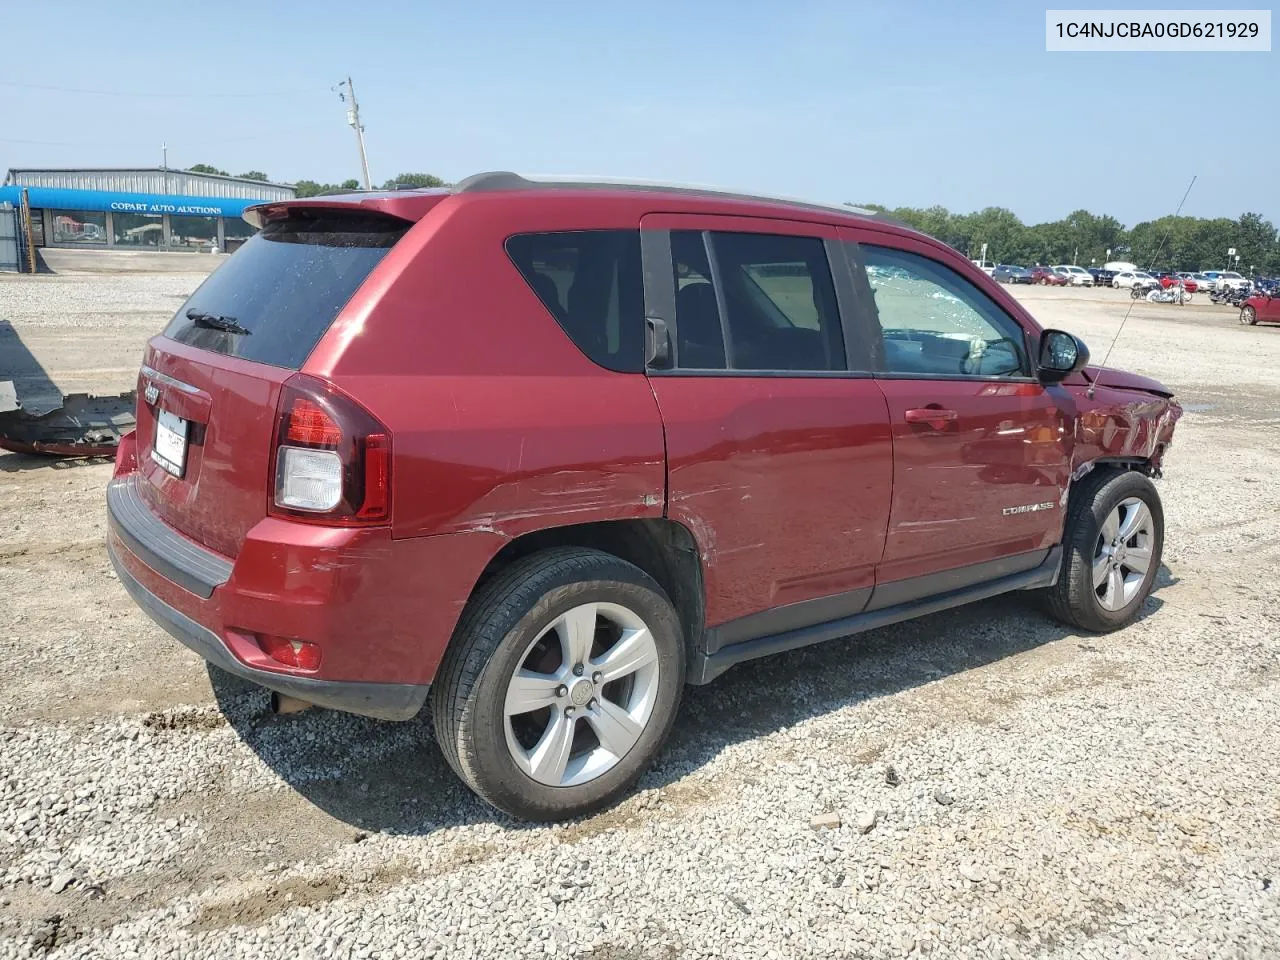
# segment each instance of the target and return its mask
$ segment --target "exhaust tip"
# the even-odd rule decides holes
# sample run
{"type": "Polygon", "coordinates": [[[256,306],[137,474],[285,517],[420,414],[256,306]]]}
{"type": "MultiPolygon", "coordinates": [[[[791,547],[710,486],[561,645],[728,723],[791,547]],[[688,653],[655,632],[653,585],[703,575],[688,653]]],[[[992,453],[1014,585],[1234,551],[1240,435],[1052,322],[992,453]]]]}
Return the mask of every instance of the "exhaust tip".
{"type": "Polygon", "coordinates": [[[270,712],[274,715],[288,715],[303,712],[314,706],[309,702],[273,691],[270,694],[270,712]]]}

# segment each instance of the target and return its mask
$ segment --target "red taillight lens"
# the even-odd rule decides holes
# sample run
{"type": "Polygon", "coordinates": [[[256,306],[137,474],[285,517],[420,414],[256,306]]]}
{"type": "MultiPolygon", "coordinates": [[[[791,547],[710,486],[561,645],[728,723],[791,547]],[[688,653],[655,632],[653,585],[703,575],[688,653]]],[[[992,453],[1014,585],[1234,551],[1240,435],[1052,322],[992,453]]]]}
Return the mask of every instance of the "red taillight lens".
{"type": "Polygon", "coordinates": [[[364,438],[364,500],[356,515],[361,519],[370,520],[386,519],[389,515],[390,475],[390,438],[384,434],[374,434],[364,438]]]}
{"type": "Polygon", "coordinates": [[[259,646],[272,659],[284,665],[306,670],[315,670],[320,666],[322,652],[321,647],[314,643],[284,637],[269,635],[258,635],[259,646]]]}
{"type": "Polygon", "coordinates": [[[273,492],[268,505],[271,513],[324,524],[353,525],[386,523],[390,518],[391,442],[390,432],[366,410],[328,382],[299,373],[283,384],[278,407],[278,424],[272,462],[273,492]]]}
{"type": "Polygon", "coordinates": [[[338,424],[316,403],[303,397],[299,397],[293,403],[291,408],[287,410],[286,438],[291,443],[299,443],[307,445],[332,447],[337,445],[342,439],[342,431],[338,424]]]}

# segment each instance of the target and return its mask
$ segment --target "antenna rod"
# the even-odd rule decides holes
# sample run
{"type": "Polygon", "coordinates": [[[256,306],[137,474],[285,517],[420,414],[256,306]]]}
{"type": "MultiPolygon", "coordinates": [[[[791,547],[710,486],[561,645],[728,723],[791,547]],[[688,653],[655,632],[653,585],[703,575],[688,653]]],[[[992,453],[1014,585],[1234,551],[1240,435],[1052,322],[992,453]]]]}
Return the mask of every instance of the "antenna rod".
{"type": "MultiPolygon", "coordinates": [[[[1132,310],[1137,301],[1132,297],[1129,307],[1111,342],[1100,366],[1105,367],[1107,361],[1117,342],[1132,310]]],[[[1169,236],[1173,224],[1170,223],[1148,265],[1148,272],[1152,269],[1169,236]]],[[[1185,192],[1174,213],[1173,218],[1177,218],[1198,176],[1194,174],[1185,192]]],[[[1097,383],[1096,378],[1090,385],[1087,395],[1089,399],[1093,399],[1097,383]]]]}
{"type": "Polygon", "coordinates": [[[351,78],[347,76],[346,85],[351,98],[351,107],[348,117],[348,122],[356,131],[363,174],[364,190],[372,190],[371,182],[363,134],[364,129],[359,116],[359,108],[351,78]]]}

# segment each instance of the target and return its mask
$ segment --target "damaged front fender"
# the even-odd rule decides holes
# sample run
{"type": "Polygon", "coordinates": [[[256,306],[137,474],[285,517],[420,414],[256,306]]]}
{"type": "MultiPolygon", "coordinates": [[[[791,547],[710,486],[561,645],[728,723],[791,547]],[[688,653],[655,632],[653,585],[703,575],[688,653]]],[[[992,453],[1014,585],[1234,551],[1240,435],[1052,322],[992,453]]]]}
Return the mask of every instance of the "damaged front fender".
{"type": "Polygon", "coordinates": [[[1147,473],[1160,473],[1165,452],[1172,442],[1175,427],[1183,412],[1182,408],[1163,387],[1150,381],[1158,390],[1136,382],[1145,378],[1132,378],[1134,388],[1107,385],[1108,379],[1104,377],[1087,387],[1071,386],[1070,391],[1075,405],[1072,474],[1077,479],[1098,461],[1129,462],[1143,465],[1147,473]]]}

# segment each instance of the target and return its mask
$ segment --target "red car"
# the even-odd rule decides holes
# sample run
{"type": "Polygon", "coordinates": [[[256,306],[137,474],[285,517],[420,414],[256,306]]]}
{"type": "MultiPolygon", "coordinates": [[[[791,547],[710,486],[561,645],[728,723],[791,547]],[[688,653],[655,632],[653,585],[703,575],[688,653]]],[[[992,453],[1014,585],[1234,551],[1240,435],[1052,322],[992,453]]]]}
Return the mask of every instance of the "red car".
{"type": "Polygon", "coordinates": [[[581,815],[617,800],[661,750],[686,683],[706,683],[736,664],[1013,590],[1041,590],[1054,614],[1075,629],[1113,631],[1137,617],[1160,565],[1165,523],[1154,483],[1181,411],[1168,389],[1144,377],[1092,367],[1078,338],[1041,327],[1021,305],[949,246],[866,212],[687,188],[536,181],[497,172],[442,189],[268,202],[248,214],[261,230],[205,281],[146,348],[138,381],[137,431],[122,443],[107,494],[110,556],[127,591],[164,629],[218,667],[270,689],[277,709],[312,704],[393,720],[413,717],[428,700],[444,757],[478,795],[516,816],[546,820],[581,815]]]}
{"type": "Polygon", "coordinates": [[[1055,272],[1051,267],[1043,266],[1037,266],[1032,269],[1032,282],[1036,284],[1046,285],[1065,286],[1070,282],[1068,277],[1055,272]]]}
{"type": "Polygon", "coordinates": [[[1161,287],[1167,289],[1180,283],[1187,292],[1192,293],[1196,292],[1198,288],[1198,284],[1193,279],[1169,272],[1160,273],[1158,277],[1161,287]]]}
{"type": "Polygon", "coordinates": [[[1260,322],[1273,323],[1280,323],[1280,296],[1275,296],[1265,293],[1258,293],[1249,297],[1242,306],[1240,316],[1240,323],[1248,325],[1254,325],[1260,322]]]}

